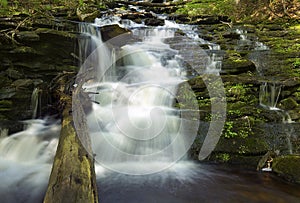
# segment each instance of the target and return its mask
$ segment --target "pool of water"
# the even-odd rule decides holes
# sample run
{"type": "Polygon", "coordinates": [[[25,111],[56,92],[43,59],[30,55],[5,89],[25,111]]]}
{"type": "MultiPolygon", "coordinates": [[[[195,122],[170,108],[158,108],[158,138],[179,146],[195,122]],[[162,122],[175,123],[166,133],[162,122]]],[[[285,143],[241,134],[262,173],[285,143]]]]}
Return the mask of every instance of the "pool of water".
{"type": "Polygon", "coordinates": [[[151,203],[155,202],[160,203],[174,203],[197,202],[251,202],[255,203],[262,202],[285,202],[294,203],[300,202],[300,185],[296,185],[289,183],[283,181],[271,173],[246,170],[238,168],[227,167],[215,165],[199,164],[188,162],[182,162],[172,167],[170,170],[155,174],[138,176],[120,174],[113,172],[106,172],[99,175],[97,180],[100,202],[107,203],[123,202],[138,203],[151,203]]]}

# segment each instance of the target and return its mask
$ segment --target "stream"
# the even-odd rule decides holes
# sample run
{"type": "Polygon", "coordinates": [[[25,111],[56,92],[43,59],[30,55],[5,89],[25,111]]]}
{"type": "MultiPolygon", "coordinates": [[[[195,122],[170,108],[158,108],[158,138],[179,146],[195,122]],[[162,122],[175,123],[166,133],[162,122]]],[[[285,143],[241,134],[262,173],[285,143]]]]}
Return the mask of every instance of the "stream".
{"type": "MultiPolygon", "coordinates": [[[[110,203],[119,202],[150,202],[174,203],[197,202],[300,202],[300,186],[285,182],[271,173],[253,171],[231,166],[201,163],[188,160],[186,154],[193,142],[197,133],[200,121],[189,116],[194,114],[185,115],[184,109],[174,107],[178,85],[190,78],[203,74],[211,74],[217,77],[221,70],[222,56],[217,54],[221,47],[198,37],[196,27],[183,25],[165,19],[165,26],[151,27],[125,20],[121,23],[119,18],[96,19],[94,24],[83,23],[78,26],[84,36],[80,42],[80,57],[85,61],[81,65],[81,73],[85,73],[87,68],[93,67],[93,79],[88,78],[83,86],[84,91],[88,93],[92,102],[91,111],[86,114],[89,128],[93,151],[95,155],[97,182],[100,202],[110,203]],[[101,41],[100,27],[115,24],[131,30],[135,40],[130,43],[117,48],[106,42],[101,41]],[[208,52],[199,48],[199,44],[209,44],[210,51],[208,52]],[[177,33],[179,29],[184,33],[186,37],[178,37],[177,33]]],[[[29,203],[42,202],[46,190],[60,130],[59,121],[49,118],[24,121],[24,130],[15,134],[8,135],[6,129],[1,129],[0,146],[0,203],[16,203],[20,202],[29,203]]],[[[37,111],[37,106],[34,101],[32,105],[37,111]]],[[[191,109],[193,113],[198,109],[191,109]]]]}
{"type": "MultiPolygon", "coordinates": [[[[168,169],[161,172],[148,175],[128,175],[111,171],[97,164],[96,166],[97,182],[100,201],[109,203],[116,202],[178,202],[182,203],[187,202],[281,202],[297,203],[300,199],[300,186],[283,181],[271,173],[253,171],[231,166],[218,165],[212,164],[200,164],[196,162],[188,161],[181,161],[168,169]]],[[[53,150],[57,144],[60,127],[60,125],[48,119],[49,120],[32,120],[27,122],[27,129],[21,132],[4,138],[3,130],[0,145],[0,162],[1,170],[0,175],[1,179],[0,190],[1,203],[10,203],[25,202],[27,203],[42,202],[46,189],[51,168],[51,164],[55,151],[53,150]]]]}

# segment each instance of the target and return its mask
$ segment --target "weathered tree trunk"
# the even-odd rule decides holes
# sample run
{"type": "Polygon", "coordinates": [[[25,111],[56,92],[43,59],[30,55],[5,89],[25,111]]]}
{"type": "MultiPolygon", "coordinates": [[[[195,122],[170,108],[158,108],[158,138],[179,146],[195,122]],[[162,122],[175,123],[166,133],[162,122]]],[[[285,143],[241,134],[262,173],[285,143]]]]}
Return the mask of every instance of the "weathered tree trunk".
{"type": "MultiPolygon", "coordinates": [[[[60,88],[58,88],[60,98],[60,102],[63,106],[62,121],[62,127],[58,146],[47,190],[44,203],[94,203],[98,202],[98,198],[94,165],[94,160],[91,154],[87,148],[87,144],[89,140],[85,141],[84,146],[78,136],[75,127],[72,113],[72,100],[70,95],[65,93],[65,84],[60,84],[60,88]]],[[[80,119],[85,120],[85,117],[80,119]]]]}

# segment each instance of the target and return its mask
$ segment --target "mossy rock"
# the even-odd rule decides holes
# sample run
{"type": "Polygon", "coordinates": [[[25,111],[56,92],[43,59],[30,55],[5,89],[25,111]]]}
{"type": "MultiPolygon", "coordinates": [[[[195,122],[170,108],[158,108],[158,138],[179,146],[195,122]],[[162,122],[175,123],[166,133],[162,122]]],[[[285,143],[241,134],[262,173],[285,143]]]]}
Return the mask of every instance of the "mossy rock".
{"type": "Polygon", "coordinates": [[[262,138],[255,138],[251,137],[243,138],[239,137],[231,138],[227,138],[221,137],[214,151],[217,152],[221,152],[231,154],[235,154],[247,156],[250,155],[258,155],[265,154],[269,149],[267,142],[262,138]]]}
{"type": "Polygon", "coordinates": [[[250,61],[251,60],[243,59],[234,60],[232,59],[225,59],[222,63],[222,68],[221,73],[229,74],[233,74],[233,75],[242,73],[246,73],[250,71],[251,72],[255,72],[256,70],[255,64],[250,61]]]}
{"type": "Polygon", "coordinates": [[[33,81],[34,80],[29,79],[19,79],[15,81],[12,83],[12,86],[16,87],[17,89],[20,88],[28,88],[33,89],[34,84],[33,81]]]}
{"type": "Polygon", "coordinates": [[[76,10],[76,14],[78,18],[80,21],[91,22],[97,17],[99,17],[100,13],[100,12],[97,8],[89,7],[78,7],[76,10]]]}
{"type": "Polygon", "coordinates": [[[34,55],[38,54],[36,50],[31,47],[23,46],[19,47],[18,47],[13,50],[10,51],[11,54],[23,54],[34,55]]]}
{"type": "Polygon", "coordinates": [[[219,162],[224,163],[237,165],[245,167],[245,168],[249,168],[254,169],[259,161],[261,157],[262,156],[244,156],[235,154],[221,153],[215,153],[215,152],[211,154],[208,160],[211,161],[219,162]]]}
{"type": "Polygon", "coordinates": [[[52,35],[65,38],[72,39],[77,39],[77,35],[73,33],[67,31],[63,31],[57,30],[46,28],[39,28],[35,31],[39,36],[42,35],[52,35]]]}
{"type": "Polygon", "coordinates": [[[33,31],[20,31],[22,32],[18,32],[16,36],[17,36],[17,40],[22,43],[25,42],[33,42],[38,41],[40,40],[40,36],[35,32],[33,31]]]}
{"type": "Polygon", "coordinates": [[[289,97],[285,99],[284,98],[281,102],[280,100],[279,107],[280,108],[286,110],[290,110],[295,109],[298,105],[297,103],[293,98],[289,97]]]}
{"type": "Polygon", "coordinates": [[[288,155],[286,156],[281,156],[274,159],[273,162],[272,168],[274,172],[290,181],[295,182],[300,184],[300,156],[298,155],[288,155]]]}
{"type": "Polygon", "coordinates": [[[13,106],[12,101],[8,100],[1,100],[0,103],[0,112],[5,111],[10,111],[12,107],[13,106]]]}

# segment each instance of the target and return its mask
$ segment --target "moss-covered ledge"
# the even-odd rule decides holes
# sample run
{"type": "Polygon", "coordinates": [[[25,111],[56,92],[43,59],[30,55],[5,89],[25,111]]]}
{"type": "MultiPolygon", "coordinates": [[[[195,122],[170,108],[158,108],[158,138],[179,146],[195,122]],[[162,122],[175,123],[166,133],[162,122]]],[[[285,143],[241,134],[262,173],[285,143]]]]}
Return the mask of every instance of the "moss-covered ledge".
{"type": "Polygon", "coordinates": [[[300,184],[300,155],[288,155],[286,156],[281,156],[274,159],[272,167],[274,172],[276,173],[280,176],[292,182],[294,182],[300,184]]]}

